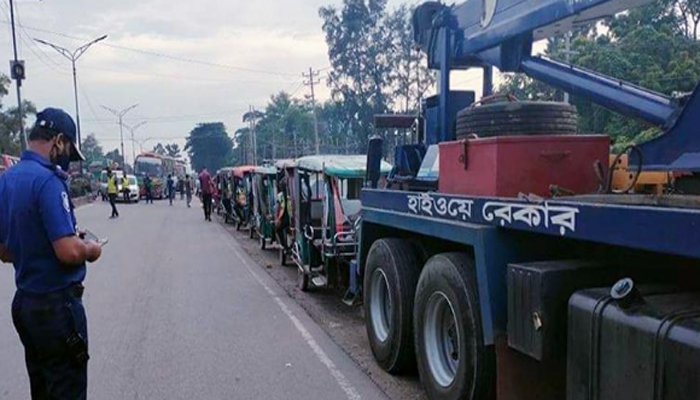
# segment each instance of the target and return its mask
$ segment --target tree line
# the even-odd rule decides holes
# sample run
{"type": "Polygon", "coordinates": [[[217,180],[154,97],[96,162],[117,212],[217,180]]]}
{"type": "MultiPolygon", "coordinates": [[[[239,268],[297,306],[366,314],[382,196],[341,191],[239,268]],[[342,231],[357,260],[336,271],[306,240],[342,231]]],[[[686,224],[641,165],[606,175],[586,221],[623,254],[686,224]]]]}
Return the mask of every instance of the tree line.
{"type": "MultiPolygon", "coordinates": [[[[234,131],[232,145],[234,149],[228,160],[239,165],[276,159],[293,158],[316,153],[314,111],[318,127],[320,153],[325,154],[354,154],[366,152],[368,139],[377,133],[393,144],[402,140],[395,132],[376,130],[373,124],[375,114],[388,113],[417,113],[423,95],[435,85],[435,73],[428,70],[424,55],[417,51],[414,46],[410,21],[413,10],[406,4],[389,11],[385,0],[344,0],[341,5],[322,7],[319,11],[328,51],[330,67],[323,69],[323,78],[331,89],[331,99],[315,105],[308,99],[294,98],[293,93],[281,92],[272,95],[264,109],[250,111],[243,116],[244,126],[234,131]]],[[[196,154],[190,153],[194,161],[196,154]]]]}

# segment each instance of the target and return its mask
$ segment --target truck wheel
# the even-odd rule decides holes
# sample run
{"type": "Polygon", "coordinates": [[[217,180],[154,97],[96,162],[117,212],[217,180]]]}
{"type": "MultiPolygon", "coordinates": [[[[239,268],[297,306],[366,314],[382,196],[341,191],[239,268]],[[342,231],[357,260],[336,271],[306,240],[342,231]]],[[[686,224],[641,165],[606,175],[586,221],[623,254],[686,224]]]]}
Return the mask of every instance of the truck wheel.
{"type": "Polygon", "coordinates": [[[397,239],[382,239],[375,242],[370,249],[364,274],[364,307],[365,323],[371,348],[375,359],[382,368],[391,373],[401,372],[414,368],[415,363],[413,337],[413,309],[415,289],[417,284],[421,265],[417,255],[408,241],[397,239]]]}
{"type": "Polygon", "coordinates": [[[521,102],[502,102],[467,108],[459,112],[456,126],[457,138],[462,139],[474,135],[481,137],[527,135],[573,135],[577,133],[578,127],[578,116],[576,107],[565,103],[533,101],[523,101],[521,102]]]}
{"type": "Polygon", "coordinates": [[[495,398],[496,369],[495,364],[495,352],[492,346],[486,347],[483,340],[483,334],[474,264],[470,255],[459,253],[447,253],[432,257],[426,264],[422,272],[416,291],[414,321],[417,364],[422,383],[430,399],[451,399],[486,400],[495,398]]]}

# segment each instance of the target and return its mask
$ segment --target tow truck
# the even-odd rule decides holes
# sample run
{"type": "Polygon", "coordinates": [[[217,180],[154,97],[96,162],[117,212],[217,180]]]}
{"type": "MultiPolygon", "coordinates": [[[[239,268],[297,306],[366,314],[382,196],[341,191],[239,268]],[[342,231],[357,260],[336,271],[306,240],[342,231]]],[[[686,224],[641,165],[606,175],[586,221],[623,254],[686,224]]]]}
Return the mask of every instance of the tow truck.
{"type": "MultiPolygon", "coordinates": [[[[363,281],[364,311],[369,342],[375,361],[392,374],[417,369],[429,399],[700,399],[700,247],[700,197],[690,194],[638,195],[612,188],[608,135],[577,135],[575,107],[566,104],[492,99],[493,70],[524,74],[574,95],[659,127],[664,133],[658,138],[627,150],[631,171],[678,171],[692,175],[700,171],[700,88],[687,96],[672,98],[596,72],[533,54],[533,43],[644,4],[649,0],[469,0],[454,6],[429,1],[417,7],[413,16],[415,43],[427,56],[430,69],[439,70],[439,94],[426,100],[420,116],[416,117],[420,142],[397,148],[389,189],[364,189],[358,264],[363,281]],[[450,71],[482,69],[485,98],[475,102],[475,92],[450,90],[450,71]]],[[[379,178],[380,139],[370,142],[368,173],[373,188],[379,178]]]]}

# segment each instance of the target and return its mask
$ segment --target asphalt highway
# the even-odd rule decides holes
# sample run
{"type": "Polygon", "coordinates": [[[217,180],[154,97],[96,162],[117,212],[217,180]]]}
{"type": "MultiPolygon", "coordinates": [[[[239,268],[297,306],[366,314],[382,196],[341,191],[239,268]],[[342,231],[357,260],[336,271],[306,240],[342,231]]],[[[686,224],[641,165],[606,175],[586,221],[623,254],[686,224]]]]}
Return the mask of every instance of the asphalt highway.
{"type": "MultiPolygon", "coordinates": [[[[198,201],[189,209],[178,199],[173,207],[163,201],[153,204],[118,204],[121,218],[110,220],[109,205],[100,202],[80,208],[76,214],[80,225],[109,240],[101,260],[89,266],[84,301],[88,315],[91,360],[89,366],[89,398],[103,400],[150,399],[385,399],[383,393],[294,301],[266,274],[257,267],[240,245],[215,222],[205,222],[198,201]]],[[[14,290],[13,267],[0,264],[0,399],[29,399],[29,387],[23,359],[23,350],[11,322],[10,307],[14,290]]]]}

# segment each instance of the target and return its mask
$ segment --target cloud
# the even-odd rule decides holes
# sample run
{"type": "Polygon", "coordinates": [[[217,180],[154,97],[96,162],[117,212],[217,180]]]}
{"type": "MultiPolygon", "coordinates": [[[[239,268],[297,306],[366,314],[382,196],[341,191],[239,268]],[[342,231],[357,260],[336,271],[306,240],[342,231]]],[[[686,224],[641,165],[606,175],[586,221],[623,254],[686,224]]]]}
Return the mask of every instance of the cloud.
{"type": "MultiPolygon", "coordinates": [[[[69,62],[49,48],[37,46],[31,38],[39,37],[63,46],[74,48],[84,42],[71,37],[90,39],[108,33],[108,40],[90,49],[78,63],[78,78],[83,134],[94,132],[107,151],[118,147],[119,130],[113,119],[100,105],[121,109],[137,102],[140,106],[126,117],[127,123],[150,122],[137,133],[142,138],[156,137],[163,142],[172,137],[174,142],[184,145],[184,139],[197,122],[223,121],[231,132],[242,125],[241,116],[250,104],[262,109],[273,92],[298,90],[298,95],[302,95],[301,76],[309,67],[322,68],[329,64],[318,9],[330,3],[339,4],[342,0],[199,0],[195,1],[173,0],[58,0],[35,2],[28,1],[16,5],[21,24],[28,28],[20,30],[20,54],[27,63],[28,78],[23,85],[23,96],[36,103],[38,107],[59,106],[74,114],[72,79],[69,62]]],[[[0,51],[10,59],[12,52],[7,28],[0,37],[0,51]]],[[[328,89],[320,88],[319,95],[322,100],[328,95],[328,89]]],[[[4,104],[14,104],[13,96],[6,96],[4,104]]],[[[130,146],[126,145],[127,160],[131,158],[130,146]]],[[[390,4],[399,4],[399,0],[392,0],[390,4]]]]}

